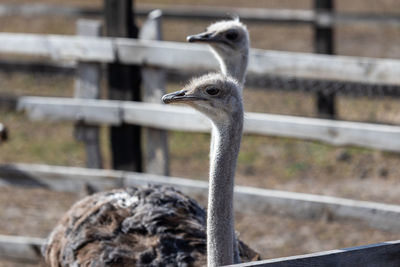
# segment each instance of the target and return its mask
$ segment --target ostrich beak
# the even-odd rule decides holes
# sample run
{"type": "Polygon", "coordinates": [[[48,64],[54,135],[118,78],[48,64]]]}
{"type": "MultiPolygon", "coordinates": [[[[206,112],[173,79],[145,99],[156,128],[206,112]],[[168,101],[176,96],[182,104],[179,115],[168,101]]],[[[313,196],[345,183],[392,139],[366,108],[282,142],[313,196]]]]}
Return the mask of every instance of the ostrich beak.
{"type": "Polygon", "coordinates": [[[175,92],[164,95],[162,98],[163,103],[167,104],[176,102],[181,100],[185,98],[185,93],[186,95],[187,90],[182,90],[175,92]]]}
{"type": "Polygon", "coordinates": [[[218,35],[213,32],[205,32],[197,34],[188,36],[187,37],[187,41],[190,42],[218,42],[220,41],[218,35]]]}
{"type": "Polygon", "coordinates": [[[191,94],[188,93],[188,90],[182,89],[184,90],[182,90],[164,95],[162,98],[163,103],[167,104],[181,102],[185,102],[199,100],[205,100],[204,98],[191,94]]]}

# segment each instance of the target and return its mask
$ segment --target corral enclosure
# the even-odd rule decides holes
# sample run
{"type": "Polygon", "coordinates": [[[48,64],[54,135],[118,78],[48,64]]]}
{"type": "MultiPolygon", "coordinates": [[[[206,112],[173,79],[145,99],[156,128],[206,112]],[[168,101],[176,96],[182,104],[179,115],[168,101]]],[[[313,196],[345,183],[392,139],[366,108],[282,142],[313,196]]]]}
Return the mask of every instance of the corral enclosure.
{"type": "MultiPolygon", "coordinates": [[[[322,143],[289,138],[263,136],[249,134],[244,137],[239,160],[236,183],[240,185],[318,194],[394,204],[400,204],[398,182],[398,166],[400,159],[398,153],[368,148],[348,146],[333,146],[322,143]]],[[[329,214],[320,219],[295,219],[281,215],[238,213],[236,217],[237,229],[245,241],[262,254],[263,258],[272,258],[399,239],[399,231],[381,231],[357,222],[333,220],[329,214]]],[[[85,166],[84,146],[75,141],[73,123],[31,122],[26,115],[3,110],[0,119],[10,128],[10,140],[0,147],[0,163],[33,163],[68,166],[85,166]]],[[[62,193],[41,189],[26,189],[14,187],[0,187],[1,201],[0,234],[45,237],[60,216],[79,196],[73,193],[62,193]]],[[[342,55],[397,59],[400,57],[400,26],[395,23],[353,23],[335,24],[334,53],[342,55]]],[[[314,92],[310,89],[315,83],[299,83],[293,83],[301,88],[282,90],[253,85],[248,86],[244,93],[246,111],[310,117],[317,117],[314,92]]],[[[337,94],[337,119],[382,124],[396,124],[400,123],[398,99],[392,96],[378,96],[376,92],[387,90],[383,84],[355,94],[337,94]]],[[[0,77],[0,92],[27,95],[69,97],[73,96],[74,78],[71,72],[55,73],[16,71],[4,64],[0,77]]],[[[209,135],[202,133],[169,132],[170,168],[172,176],[204,180],[208,174],[209,135]]],[[[253,48],[310,53],[314,51],[312,24],[299,24],[248,22],[244,20],[249,29],[253,48]]],[[[13,15],[0,17],[1,32],[9,32],[76,35],[76,16],[21,16],[13,15]]],[[[207,1],[192,3],[185,1],[135,1],[136,7],[166,7],[177,4],[209,6],[219,6],[310,10],[313,5],[312,1],[207,1]]],[[[336,1],[336,10],[342,12],[377,14],[383,17],[399,16],[400,6],[396,1],[336,1]]],[[[202,31],[213,20],[165,18],[163,22],[163,39],[170,41],[184,42],[187,35],[202,31]]],[[[105,168],[111,168],[107,126],[101,126],[101,139],[105,168]]],[[[100,9],[102,1],[72,1],[63,1],[63,5],[70,5],[100,9]]],[[[167,83],[167,90],[178,90],[184,81],[174,78],[167,83]]],[[[25,60],[25,57],[1,54],[2,61],[25,60]]],[[[341,89],[340,82],[327,84],[329,92],[341,89]]],[[[285,83],[280,78],[267,80],[272,85],[285,83]]],[[[15,263],[4,262],[2,266],[19,266],[15,263]]],[[[138,17],[139,28],[146,17],[138,17]]],[[[32,1],[12,1],[12,3],[32,3],[32,1]]],[[[39,1],[45,3],[59,4],[57,1],[39,1]]],[[[106,81],[102,82],[102,91],[106,89],[106,81]]],[[[42,58],[28,58],[37,61],[42,58]]],[[[350,85],[346,90],[353,90],[350,85]]]]}

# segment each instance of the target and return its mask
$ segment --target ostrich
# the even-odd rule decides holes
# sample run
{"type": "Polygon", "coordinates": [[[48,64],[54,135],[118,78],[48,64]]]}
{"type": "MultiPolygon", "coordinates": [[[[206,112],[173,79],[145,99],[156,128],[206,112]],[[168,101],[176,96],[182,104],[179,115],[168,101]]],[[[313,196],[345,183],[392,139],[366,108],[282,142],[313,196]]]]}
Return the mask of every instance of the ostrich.
{"type": "Polygon", "coordinates": [[[50,235],[42,250],[47,264],[52,267],[67,266],[203,266],[217,266],[260,259],[258,255],[234,236],[233,202],[234,174],[241,140],[243,120],[243,111],[241,95],[241,86],[235,79],[227,77],[222,74],[209,74],[193,80],[180,91],[162,96],[163,103],[183,103],[191,106],[208,116],[212,123],[212,134],[215,140],[216,152],[210,163],[210,178],[208,214],[193,200],[171,187],[161,186],[151,186],[143,188],[130,188],[101,192],[87,197],[79,201],[66,213],[50,235]]]}
{"type": "Polygon", "coordinates": [[[247,27],[237,19],[227,20],[217,22],[210,25],[205,32],[186,37],[188,42],[204,42],[210,45],[215,56],[219,62],[221,71],[224,75],[229,75],[235,78],[244,86],[245,78],[248,62],[249,50],[250,42],[247,27]]]}

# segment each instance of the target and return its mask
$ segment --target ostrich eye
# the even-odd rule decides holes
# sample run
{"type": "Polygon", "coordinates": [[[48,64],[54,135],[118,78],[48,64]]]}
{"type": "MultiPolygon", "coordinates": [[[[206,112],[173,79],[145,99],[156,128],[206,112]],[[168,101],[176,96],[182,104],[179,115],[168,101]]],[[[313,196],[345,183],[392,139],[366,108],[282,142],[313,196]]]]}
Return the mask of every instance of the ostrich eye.
{"type": "Polygon", "coordinates": [[[213,96],[218,94],[220,91],[219,89],[214,87],[211,87],[206,89],[207,94],[212,95],[213,95],[213,96]]]}
{"type": "Polygon", "coordinates": [[[233,41],[237,40],[239,35],[237,31],[230,31],[225,34],[227,35],[225,35],[228,40],[233,41]]]}

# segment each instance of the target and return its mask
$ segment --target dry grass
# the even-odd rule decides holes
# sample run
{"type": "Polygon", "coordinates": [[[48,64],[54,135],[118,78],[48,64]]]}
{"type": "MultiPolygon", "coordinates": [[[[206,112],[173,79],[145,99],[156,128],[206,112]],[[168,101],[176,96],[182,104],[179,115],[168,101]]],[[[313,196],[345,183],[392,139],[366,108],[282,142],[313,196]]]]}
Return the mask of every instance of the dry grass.
{"type": "MultiPolygon", "coordinates": [[[[251,136],[245,135],[238,163],[237,184],[315,193],[400,204],[398,183],[400,158],[398,154],[348,147],[334,147],[318,143],[282,138],[251,136]]],[[[340,223],[323,220],[319,221],[297,220],[268,215],[250,216],[238,213],[237,218],[237,227],[243,239],[260,251],[264,257],[277,257],[370,243],[399,238],[399,234],[377,231],[352,222],[340,223]]],[[[73,135],[73,125],[28,121],[23,114],[9,113],[2,111],[0,117],[11,129],[11,140],[0,148],[0,162],[28,162],[74,166],[85,166],[84,146],[75,142],[73,135]]],[[[0,234],[12,234],[38,236],[46,236],[61,214],[79,197],[75,194],[63,194],[42,190],[32,190],[16,188],[0,188],[0,234]]],[[[381,57],[400,58],[399,37],[400,28],[365,25],[340,26],[337,31],[336,47],[339,54],[381,57]]],[[[170,137],[172,175],[200,179],[207,179],[209,135],[204,134],[192,134],[173,132],[170,137]]],[[[307,94],[245,88],[245,109],[251,111],[304,116],[315,116],[313,97],[307,94]]],[[[312,29],[307,26],[288,26],[249,24],[253,47],[268,49],[308,52],[312,52],[312,29]]],[[[61,76],[0,73],[0,92],[11,92],[30,95],[73,96],[73,79],[61,76]]],[[[338,97],[339,118],[350,120],[392,123],[400,123],[400,108],[396,99],[382,98],[354,98],[338,97]]],[[[0,18],[0,30],[14,32],[75,34],[75,19],[54,17],[21,19],[17,17],[0,18]]],[[[311,8],[312,1],[252,0],[217,1],[205,0],[194,4],[202,5],[277,8],[311,8]]],[[[349,1],[337,0],[338,10],[399,13],[400,5],[396,0],[379,1],[365,0],[349,1]]],[[[198,21],[166,20],[164,26],[165,40],[183,41],[186,35],[203,30],[208,22],[198,21]]],[[[138,5],[150,3],[169,4],[188,4],[187,0],[142,0],[136,1],[138,5]]],[[[61,3],[88,6],[100,6],[103,1],[81,0],[68,0],[61,3]]],[[[109,166],[107,131],[102,129],[102,146],[109,166]]],[[[181,85],[169,84],[169,90],[177,90],[181,85]]],[[[22,266],[1,261],[0,266],[22,266]]],[[[27,0],[15,0],[11,3],[33,3],[27,0]]],[[[42,0],[47,3],[60,4],[55,0],[42,0]]]]}

